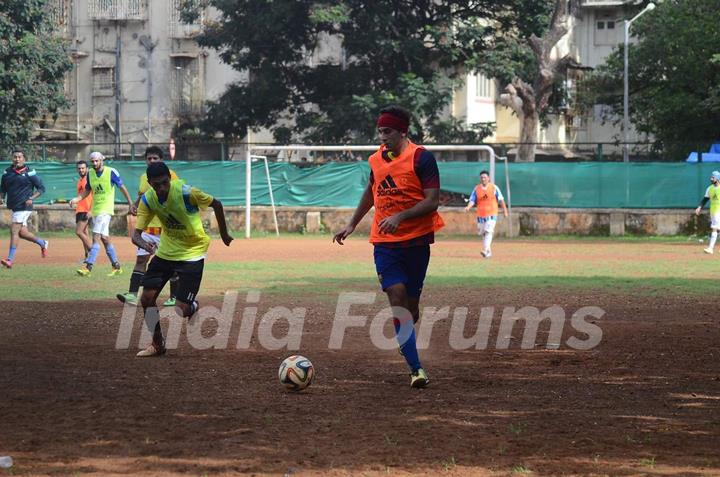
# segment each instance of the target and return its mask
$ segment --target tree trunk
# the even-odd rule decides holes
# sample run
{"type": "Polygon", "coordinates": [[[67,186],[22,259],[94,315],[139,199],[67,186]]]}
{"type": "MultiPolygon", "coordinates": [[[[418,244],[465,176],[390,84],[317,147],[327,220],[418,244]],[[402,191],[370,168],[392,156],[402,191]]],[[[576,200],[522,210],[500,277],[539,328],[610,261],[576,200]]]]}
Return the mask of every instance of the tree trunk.
{"type": "Polygon", "coordinates": [[[535,162],[535,156],[537,137],[537,128],[539,121],[539,116],[534,108],[530,111],[524,111],[521,120],[521,131],[520,140],[521,144],[519,145],[516,157],[516,162],[535,162]]]}

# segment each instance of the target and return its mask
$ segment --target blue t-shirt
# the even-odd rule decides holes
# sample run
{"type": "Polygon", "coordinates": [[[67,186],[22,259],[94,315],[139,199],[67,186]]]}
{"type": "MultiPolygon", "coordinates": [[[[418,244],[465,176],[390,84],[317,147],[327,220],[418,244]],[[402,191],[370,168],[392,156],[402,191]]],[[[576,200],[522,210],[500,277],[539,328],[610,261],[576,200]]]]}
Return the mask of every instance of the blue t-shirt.
{"type": "Polygon", "coordinates": [[[5,170],[0,181],[0,195],[6,196],[6,206],[14,212],[29,210],[33,209],[32,205],[27,206],[26,202],[33,194],[36,190],[43,194],[46,191],[42,181],[36,171],[26,166],[18,170],[11,166],[5,170]]]}

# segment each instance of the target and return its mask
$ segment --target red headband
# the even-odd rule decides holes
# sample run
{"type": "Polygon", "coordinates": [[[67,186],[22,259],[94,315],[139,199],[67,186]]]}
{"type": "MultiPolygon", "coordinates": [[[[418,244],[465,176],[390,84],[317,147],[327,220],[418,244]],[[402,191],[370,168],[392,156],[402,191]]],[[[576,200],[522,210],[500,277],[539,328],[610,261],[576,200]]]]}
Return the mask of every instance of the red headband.
{"type": "Polygon", "coordinates": [[[377,128],[388,127],[396,130],[402,133],[408,133],[409,123],[401,118],[389,113],[382,113],[377,121],[377,128]]]}

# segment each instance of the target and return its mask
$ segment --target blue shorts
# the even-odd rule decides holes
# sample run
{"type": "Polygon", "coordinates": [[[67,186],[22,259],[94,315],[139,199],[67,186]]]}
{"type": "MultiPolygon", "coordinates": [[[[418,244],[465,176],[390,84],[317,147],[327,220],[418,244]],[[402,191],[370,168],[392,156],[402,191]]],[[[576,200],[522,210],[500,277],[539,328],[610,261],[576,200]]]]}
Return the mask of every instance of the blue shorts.
{"type": "Polygon", "coordinates": [[[430,245],[417,246],[404,248],[393,248],[375,245],[374,250],[374,257],[376,269],[381,286],[384,291],[391,286],[401,283],[405,284],[408,296],[416,298],[420,297],[430,257],[430,245]]]}

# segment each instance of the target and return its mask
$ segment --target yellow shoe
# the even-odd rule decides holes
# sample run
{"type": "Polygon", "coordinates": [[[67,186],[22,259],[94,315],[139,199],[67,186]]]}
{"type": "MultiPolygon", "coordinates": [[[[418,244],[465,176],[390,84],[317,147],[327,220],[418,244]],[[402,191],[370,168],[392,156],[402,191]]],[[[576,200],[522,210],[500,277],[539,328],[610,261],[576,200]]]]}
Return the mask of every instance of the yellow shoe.
{"type": "Polygon", "coordinates": [[[423,368],[420,368],[414,372],[410,374],[411,380],[411,387],[416,388],[422,388],[428,385],[429,379],[426,373],[423,368]]]}
{"type": "Polygon", "coordinates": [[[87,277],[90,276],[91,272],[92,271],[86,268],[79,268],[81,269],[77,269],[76,272],[77,274],[83,277],[87,277]]]}
{"type": "Polygon", "coordinates": [[[111,277],[122,275],[123,271],[122,268],[113,268],[111,272],[106,276],[111,277]]]}

